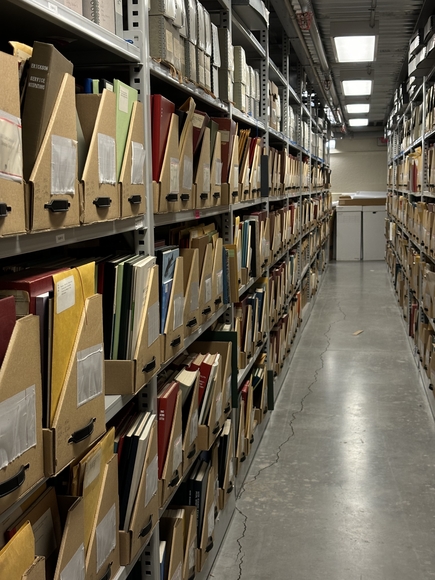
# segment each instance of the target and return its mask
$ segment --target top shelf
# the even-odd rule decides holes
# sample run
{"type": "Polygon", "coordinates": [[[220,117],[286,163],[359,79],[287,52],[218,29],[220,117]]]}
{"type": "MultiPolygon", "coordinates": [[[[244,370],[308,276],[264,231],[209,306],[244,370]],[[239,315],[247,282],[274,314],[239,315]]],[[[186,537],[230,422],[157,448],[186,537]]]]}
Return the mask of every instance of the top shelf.
{"type": "Polygon", "coordinates": [[[81,15],[54,0],[1,0],[0,15],[8,28],[8,38],[18,37],[21,42],[33,42],[36,30],[39,38],[49,42],[64,40],[66,45],[62,50],[63,54],[75,64],[93,64],[93,58],[96,64],[116,64],[121,62],[134,63],[140,63],[142,58],[139,48],[133,44],[119,37],[81,15]],[[25,17],[28,13],[32,13],[35,17],[31,19],[25,17]]]}
{"type": "Polygon", "coordinates": [[[256,57],[265,58],[266,54],[265,50],[258,40],[250,30],[246,29],[236,14],[232,13],[232,21],[233,27],[232,32],[234,45],[241,45],[247,53],[248,58],[254,58],[256,57]]]}

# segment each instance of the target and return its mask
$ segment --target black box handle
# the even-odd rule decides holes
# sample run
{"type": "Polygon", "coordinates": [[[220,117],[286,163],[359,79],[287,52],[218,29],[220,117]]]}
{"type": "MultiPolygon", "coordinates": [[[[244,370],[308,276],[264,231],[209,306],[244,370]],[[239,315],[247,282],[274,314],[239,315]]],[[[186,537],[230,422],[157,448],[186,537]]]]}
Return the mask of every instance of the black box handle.
{"type": "Polygon", "coordinates": [[[206,315],[210,313],[211,311],[211,307],[209,306],[205,308],[202,312],[203,315],[206,315]]]}
{"type": "Polygon", "coordinates": [[[85,427],[74,432],[71,436],[68,441],[68,443],[78,443],[84,440],[89,437],[92,433],[94,429],[94,424],[96,420],[94,416],[85,427]]]}
{"type": "Polygon", "coordinates": [[[213,548],[213,544],[214,545],[212,537],[210,537],[209,540],[209,542],[206,548],[205,549],[205,553],[206,553],[210,552],[213,548]]]}
{"type": "Polygon", "coordinates": [[[144,373],[148,373],[155,369],[156,365],[156,360],[154,356],[153,359],[143,367],[142,372],[144,373]]]}
{"type": "Polygon", "coordinates": [[[9,206],[5,203],[1,202],[0,205],[0,218],[4,218],[7,217],[9,212],[11,212],[11,207],[9,206]]]}
{"type": "Polygon", "coordinates": [[[166,196],[166,200],[169,202],[177,202],[178,200],[178,194],[174,193],[171,193],[166,196]]]}
{"type": "Polygon", "coordinates": [[[196,326],[197,322],[197,320],[195,316],[194,318],[193,318],[187,322],[186,326],[189,328],[196,326]]]}
{"type": "Polygon", "coordinates": [[[110,562],[107,569],[106,573],[102,576],[100,580],[110,580],[110,579],[112,575],[112,566],[113,562],[110,562]]]}
{"type": "Polygon", "coordinates": [[[24,482],[26,477],[25,472],[29,468],[29,464],[26,464],[19,469],[18,473],[9,479],[0,484],[0,497],[6,496],[20,488],[24,482]]]}
{"type": "Polygon", "coordinates": [[[190,200],[190,194],[181,194],[180,197],[181,201],[185,202],[190,200]]]}
{"type": "Polygon", "coordinates": [[[200,195],[200,199],[203,200],[204,200],[208,199],[208,195],[210,194],[207,193],[201,193],[200,195]]]}
{"type": "Polygon", "coordinates": [[[133,205],[138,205],[140,204],[142,200],[142,196],[137,194],[138,195],[133,195],[128,198],[128,201],[133,205]]]}
{"type": "Polygon", "coordinates": [[[175,347],[179,345],[181,342],[181,337],[180,335],[174,339],[170,344],[171,347],[175,347]]]}
{"type": "Polygon", "coordinates": [[[178,483],[180,480],[180,478],[178,470],[176,470],[173,475],[173,477],[169,484],[168,483],[168,487],[175,487],[178,483]]]}
{"type": "Polygon", "coordinates": [[[153,523],[153,519],[151,514],[148,524],[141,530],[141,531],[138,536],[142,538],[148,535],[152,528],[153,523]]]}
{"type": "Polygon", "coordinates": [[[68,211],[70,207],[70,203],[68,200],[58,199],[53,199],[48,203],[44,204],[44,209],[46,209],[52,212],[53,213],[61,213],[66,212],[68,211]]]}
{"type": "Polygon", "coordinates": [[[192,450],[188,453],[187,458],[187,459],[191,459],[196,453],[196,446],[194,443],[192,450]]]}
{"type": "Polygon", "coordinates": [[[215,192],[213,195],[213,196],[215,199],[219,199],[221,196],[220,192],[215,192]]]}
{"type": "Polygon", "coordinates": [[[93,204],[99,209],[105,209],[110,207],[113,200],[109,197],[97,197],[97,198],[93,200],[93,204]]]}

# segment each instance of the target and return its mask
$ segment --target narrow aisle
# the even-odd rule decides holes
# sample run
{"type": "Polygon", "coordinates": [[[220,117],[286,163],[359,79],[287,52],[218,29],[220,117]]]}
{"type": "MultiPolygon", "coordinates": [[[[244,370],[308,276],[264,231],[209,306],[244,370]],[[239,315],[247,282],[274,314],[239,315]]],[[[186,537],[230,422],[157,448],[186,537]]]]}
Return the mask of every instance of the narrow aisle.
{"type": "Polygon", "coordinates": [[[231,525],[212,573],[214,580],[393,580],[426,580],[435,576],[435,425],[414,364],[385,264],[380,262],[330,264],[309,321],[299,344],[270,422],[248,475],[231,525]],[[363,329],[357,337],[352,334],[363,329]]]}

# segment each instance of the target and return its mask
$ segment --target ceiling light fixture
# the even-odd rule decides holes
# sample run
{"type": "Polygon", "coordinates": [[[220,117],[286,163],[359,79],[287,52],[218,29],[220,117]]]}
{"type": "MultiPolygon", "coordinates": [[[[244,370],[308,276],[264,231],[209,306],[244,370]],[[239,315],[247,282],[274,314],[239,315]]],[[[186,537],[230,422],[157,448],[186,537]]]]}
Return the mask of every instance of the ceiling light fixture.
{"type": "Polygon", "coordinates": [[[356,62],[373,62],[375,56],[376,36],[341,36],[333,38],[335,45],[335,50],[337,57],[337,61],[341,63],[356,62]]]}
{"type": "Polygon", "coordinates": [[[360,118],[356,118],[358,119],[350,119],[349,121],[349,125],[353,127],[366,126],[368,125],[368,119],[360,118]]]}
{"type": "Polygon", "coordinates": [[[369,80],[342,80],[343,91],[345,96],[361,96],[370,95],[372,91],[372,87],[373,81],[369,80]]]}
{"type": "Polygon", "coordinates": [[[370,109],[370,104],[347,104],[346,107],[348,113],[351,114],[355,114],[368,113],[370,109]]]}

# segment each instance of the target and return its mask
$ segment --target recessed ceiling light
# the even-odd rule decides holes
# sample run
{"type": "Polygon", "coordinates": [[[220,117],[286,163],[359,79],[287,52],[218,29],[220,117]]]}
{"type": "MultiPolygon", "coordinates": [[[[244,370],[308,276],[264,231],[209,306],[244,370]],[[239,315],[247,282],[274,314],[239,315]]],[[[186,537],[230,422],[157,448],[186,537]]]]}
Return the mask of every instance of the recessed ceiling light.
{"type": "Polygon", "coordinates": [[[346,105],[347,112],[350,114],[355,114],[368,113],[370,109],[370,104],[350,104],[346,105]]]}
{"type": "Polygon", "coordinates": [[[343,80],[342,83],[345,96],[361,96],[370,95],[372,90],[372,80],[343,80]]]}
{"type": "Polygon", "coordinates": [[[352,126],[356,127],[359,126],[367,126],[368,124],[368,119],[361,118],[357,119],[350,119],[349,121],[349,125],[352,126]]]}
{"type": "Polygon", "coordinates": [[[374,61],[375,53],[376,36],[342,36],[338,37],[334,37],[335,48],[338,62],[344,63],[349,62],[370,62],[374,61]]]}

